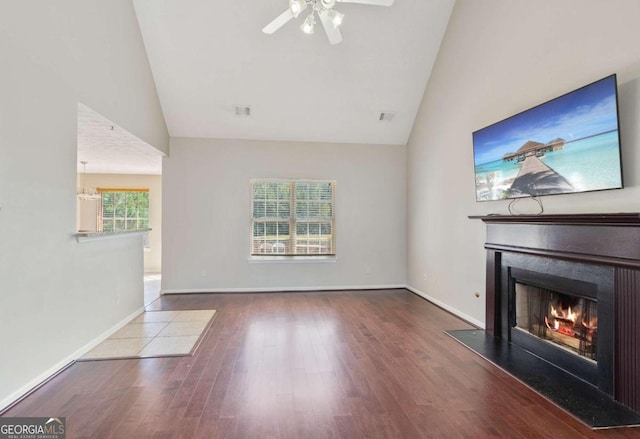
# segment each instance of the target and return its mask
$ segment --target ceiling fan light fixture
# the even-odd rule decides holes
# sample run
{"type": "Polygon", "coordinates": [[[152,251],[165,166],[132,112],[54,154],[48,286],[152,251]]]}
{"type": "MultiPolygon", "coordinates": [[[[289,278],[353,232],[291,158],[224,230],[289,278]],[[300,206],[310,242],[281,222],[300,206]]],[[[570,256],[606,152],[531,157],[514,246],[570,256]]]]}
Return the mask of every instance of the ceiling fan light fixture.
{"type": "Polygon", "coordinates": [[[316,22],[315,16],[314,16],[312,12],[304,21],[302,25],[301,24],[301,29],[304,33],[308,34],[312,34],[314,33],[314,29],[316,22]]]}
{"type": "Polygon", "coordinates": [[[289,7],[294,17],[298,17],[298,16],[304,8],[305,6],[305,0],[290,0],[289,3],[289,7]]]}
{"type": "Polygon", "coordinates": [[[289,7],[261,30],[266,34],[272,34],[293,19],[298,17],[307,8],[311,9],[310,13],[299,28],[306,34],[313,34],[315,30],[316,19],[315,15],[317,15],[326,34],[330,44],[335,45],[341,43],[343,40],[342,34],[339,28],[343,21],[345,15],[333,9],[336,4],[349,3],[357,3],[366,5],[383,6],[391,6],[395,0],[287,0],[289,7]]]}
{"type": "Polygon", "coordinates": [[[345,15],[339,12],[334,9],[329,9],[328,14],[329,18],[335,28],[337,28],[342,24],[344,16],[345,15]]]}

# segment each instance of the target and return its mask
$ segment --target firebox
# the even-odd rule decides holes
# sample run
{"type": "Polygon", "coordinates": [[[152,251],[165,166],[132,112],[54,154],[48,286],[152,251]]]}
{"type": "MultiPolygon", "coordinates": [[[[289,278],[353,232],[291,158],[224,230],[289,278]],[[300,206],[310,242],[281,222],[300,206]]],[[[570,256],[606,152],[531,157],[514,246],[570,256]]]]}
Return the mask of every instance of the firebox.
{"type": "Polygon", "coordinates": [[[503,278],[503,337],[541,358],[565,370],[609,394],[613,394],[612,356],[613,324],[613,275],[610,267],[564,261],[529,255],[504,254],[502,262],[503,278]]]}
{"type": "Polygon", "coordinates": [[[597,301],[593,299],[546,289],[516,282],[515,289],[515,322],[514,329],[525,332],[562,348],[583,358],[597,361],[597,301]]]}

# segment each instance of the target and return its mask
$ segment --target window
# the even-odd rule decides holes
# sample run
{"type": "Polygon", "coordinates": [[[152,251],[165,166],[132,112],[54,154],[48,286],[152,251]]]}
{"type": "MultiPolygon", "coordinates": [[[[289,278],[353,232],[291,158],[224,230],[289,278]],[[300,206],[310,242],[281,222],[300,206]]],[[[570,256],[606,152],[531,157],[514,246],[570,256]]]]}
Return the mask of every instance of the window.
{"type": "Polygon", "coordinates": [[[101,195],[101,202],[98,211],[98,230],[102,232],[114,232],[140,230],[149,228],[149,194],[148,189],[131,189],[97,188],[101,195]]]}
{"type": "Polygon", "coordinates": [[[256,179],[251,181],[252,213],[251,238],[251,255],[284,255],[288,256],[307,255],[335,255],[335,181],[285,180],[262,180],[256,179]]]}

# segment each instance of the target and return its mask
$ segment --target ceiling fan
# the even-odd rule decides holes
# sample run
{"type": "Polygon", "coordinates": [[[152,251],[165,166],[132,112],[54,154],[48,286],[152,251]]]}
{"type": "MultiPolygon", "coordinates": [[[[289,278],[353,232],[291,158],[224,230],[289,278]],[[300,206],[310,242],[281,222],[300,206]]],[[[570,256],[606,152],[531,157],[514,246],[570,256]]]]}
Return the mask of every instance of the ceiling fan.
{"type": "Polygon", "coordinates": [[[354,3],[381,6],[391,6],[394,0],[289,0],[289,8],[262,29],[265,34],[272,34],[292,19],[298,17],[305,9],[310,8],[310,12],[301,26],[301,30],[308,34],[314,33],[314,29],[316,22],[315,14],[319,17],[330,43],[334,45],[342,42],[342,35],[339,28],[344,16],[343,14],[334,9],[335,3],[354,3]]]}

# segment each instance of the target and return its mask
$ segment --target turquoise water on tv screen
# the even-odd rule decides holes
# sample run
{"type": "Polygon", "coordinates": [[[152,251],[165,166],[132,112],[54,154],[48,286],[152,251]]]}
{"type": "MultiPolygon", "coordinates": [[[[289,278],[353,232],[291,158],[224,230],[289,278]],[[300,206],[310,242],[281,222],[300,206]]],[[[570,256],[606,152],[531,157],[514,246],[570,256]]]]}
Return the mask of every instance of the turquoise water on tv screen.
{"type": "MultiPolygon", "coordinates": [[[[576,192],[618,188],[622,186],[618,131],[617,130],[566,143],[563,149],[547,153],[541,159],[545,164],[566,178],[576,190],[576,192]]],[[[504,198],[512,180],[517,176],[521,165],[515,161],[505,162],[500,159],[475,167],[477,194],[477,200],[499,199],[504,198]]]]}

